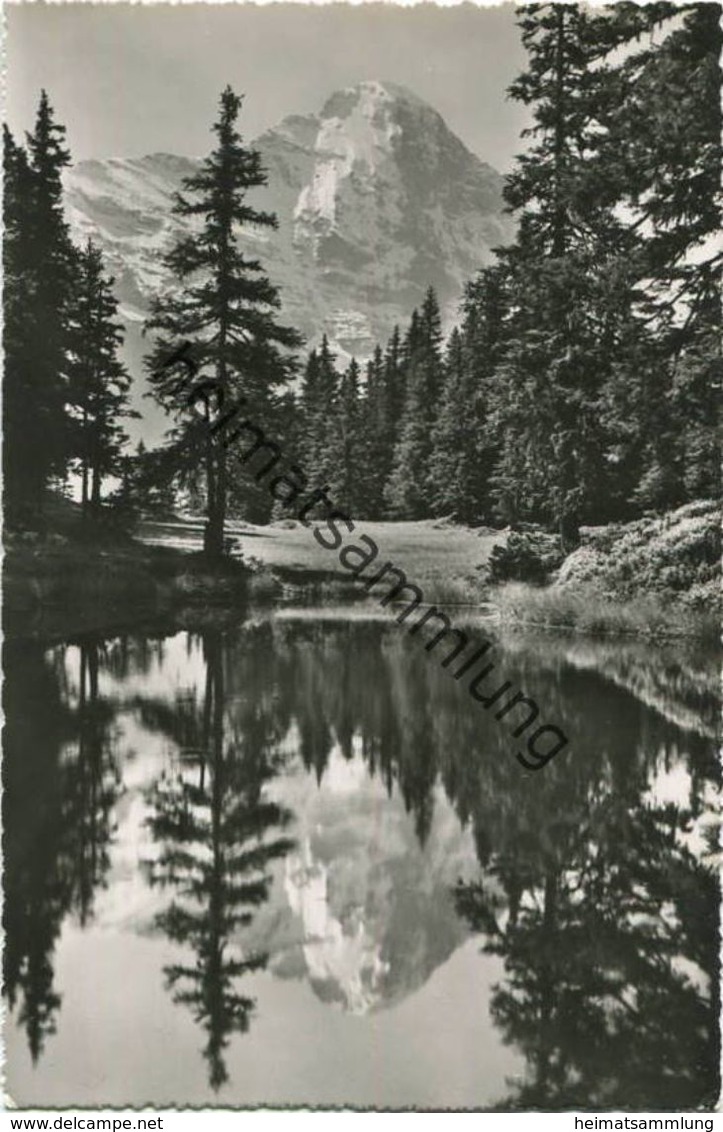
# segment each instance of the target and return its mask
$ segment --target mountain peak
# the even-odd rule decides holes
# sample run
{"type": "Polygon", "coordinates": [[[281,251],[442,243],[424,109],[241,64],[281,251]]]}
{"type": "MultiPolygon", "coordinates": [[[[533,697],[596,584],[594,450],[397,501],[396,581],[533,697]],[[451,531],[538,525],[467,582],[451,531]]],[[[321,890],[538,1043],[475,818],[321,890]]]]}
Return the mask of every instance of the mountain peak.
{"type": "MultiPolygon", "coordinates": [[[[362,360],[422,303],[427,286],[434,285],[447,321],[454,316],[465,284],[509,236],[511,224],[503,212],[502,177],[471,153],[432,106],[398,83],[369,79],[334,92],[317,113],[293,113],[254,141],[269,182],[254,192],[253,203],[277,215],[280,224],[273,233],[248,226],[239,235],[253,257],[258,256],[281,291],[286,318],[314,344],[325,332],[341,359],[353,354],[362,360]]],[[[162,254],[188,230],[188,222],[172,213],[173,194],[198,162],[163,152],[140,158],[84,162],[67,171],[66,205],[73,233],[81,242],[91,235],[104,249],[127,328],[146,318],[153,297],[169,284],[162,254]]],[[[137,356],[131,366],[139,371],[143,343],[132,333],[128,338],[137,356]]]]}
{"type": "Polygon", "coordinates": [[[409,89],[399,84],[387,81],[373,80],[365,80],[335,92],[326,100],[320,115],[322,119],[335,118],[346,118],[357,109],[372,114],[392,104],[404,103],[415,106],[436,114],[431,107],[409,89]]]}

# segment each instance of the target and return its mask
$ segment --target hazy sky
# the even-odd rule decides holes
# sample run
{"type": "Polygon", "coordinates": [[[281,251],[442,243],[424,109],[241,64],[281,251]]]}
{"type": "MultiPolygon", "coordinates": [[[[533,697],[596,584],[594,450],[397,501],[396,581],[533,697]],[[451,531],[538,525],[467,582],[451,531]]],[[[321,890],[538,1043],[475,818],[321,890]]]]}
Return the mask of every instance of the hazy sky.
{"type": "Polygon", "coordinates": [[[483,8],[471,4],[442,8],[428,4],[412,7],[378,4],[313,6],[302,4],[184,4],[66,3],[49,5],[23,2],[6,5],[7,47],[7,118],[13,132],[31,127],[41,86],[47,89],[59,120],[66,125],[73,157],[135,156],[159,150],[197,156],[208,151],[218,95],[227,82],[246,95],[241,127],[249,139],[290,113],[316,112],[332,91],[365,79],[391,80],[404,84],[432,104],[471,149],[503,172],[522,147],[518,135],[525,122],[524,109],[505,99],[505,89],[524,64],[512,7],[483,8]]]}

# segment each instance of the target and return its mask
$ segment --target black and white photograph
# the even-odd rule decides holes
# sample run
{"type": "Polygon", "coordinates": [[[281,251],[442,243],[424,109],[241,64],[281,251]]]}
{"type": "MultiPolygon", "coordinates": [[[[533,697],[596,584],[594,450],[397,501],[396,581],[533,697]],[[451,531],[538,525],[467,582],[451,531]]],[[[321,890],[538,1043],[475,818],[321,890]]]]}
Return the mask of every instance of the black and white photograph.
{"type": "Polygon", "coordinates": [[[157,1113],[203,1109],[211,1120],[261,1109],[561,1115],[554,1127],[712,1129],[720,1098],[721,338],[721,6],[716,3],[513,4],[12,2],[4,8],[2,761],[3,1089],[5,1109],[83,1112],[85,1123],[12,1121],[11,1128],[100,1128],[92,1112],[144,1110],[121,1128],[170,1128],[157,1113]]]}

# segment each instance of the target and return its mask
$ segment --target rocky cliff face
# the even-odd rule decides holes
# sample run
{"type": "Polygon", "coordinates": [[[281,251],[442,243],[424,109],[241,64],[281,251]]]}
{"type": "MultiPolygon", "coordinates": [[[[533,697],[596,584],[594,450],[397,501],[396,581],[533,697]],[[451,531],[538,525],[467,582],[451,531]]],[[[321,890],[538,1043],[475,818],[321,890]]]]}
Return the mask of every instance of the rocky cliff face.
{"type": "MultiPolygon", "coordinates": [[[[437,289],[446,318],[452,319],[465,282],[490,258],[490,249],[510,237],[510,221],[502,212],[502,177],[467,150],[434,109],[405,89],[390,83],[366,82],[332,95],[318,114],[288,117],[256,140],[268,175],[268,187],[254,191],[255,203],[279,216],[278,231],[245,230],[241,238],[259,255],[273,281],[281,288],[285,321],[297,326],[313,344],[326,331],[339,353],[366,357],[376,342],[387,338],[396,321],[404,324],[430,284],[437,289]]],[[[182,228],[170,212],[173,194],[198,165],[197,161],[164,153],[138,158],[81,162],[67,172],[66,199],[71,228],[77,241],[90,235],[101,244],[112,270],[127,325],[141,324],[151,299],[167,282],[160,257],[182,228]]]]}

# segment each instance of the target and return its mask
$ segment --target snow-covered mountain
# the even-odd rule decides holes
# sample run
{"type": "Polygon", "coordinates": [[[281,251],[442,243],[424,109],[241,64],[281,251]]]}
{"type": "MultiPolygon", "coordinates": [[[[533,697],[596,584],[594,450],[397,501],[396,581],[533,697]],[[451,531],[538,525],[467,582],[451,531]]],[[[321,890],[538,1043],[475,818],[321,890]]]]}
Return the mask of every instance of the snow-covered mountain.
{"type": "MultiPolygon", "coordinates": [[[[284,319],[316,344],[325,331],[340,354],[365,358],[377,341],[385,341],[396,322],[404,324],[430,284],[436,287],[448,323],[454,318],[464,284],[510,234],[510,220],[502,211],[502,177],[468,150],[433,108],[399,85],[368,81],[333,94],[318,114],[290,116],[255,140],[268,176],[268,185],[251,193],[250,202],[278,215],[278,231],[248,229],[242,234],[281,290],[284,319]]],[[[158,153],[142,157],[82,161],[66,172],[66,208],[75,240],[91,236],[101,245],[114,276],[128,335],[126,358],[138,377],[143,349],[139,331],[152,297],[167,283],[161,257],[182,228],[171,212],[172,195],[198,166],[196,159],[158,153]]]]}
{"type": "MultiPolygon", "coordinates": [[[[332,95],[318,115],[291,116],[255,140],[268,175],[268,187],[255,191],[257,203],[279,215],[278,232],[247,230],[244,238],[260,252],[274,281],[281,287],[286,317],[314,340],[325,330],[347,352],[366,352],[374,341],[387,337],[395,321],[406,321],[430,283],[437,288],[443,305],[456,304],[464,283],[508,235],[509,222],[501,213],[501,177],[467,150],[435,110],[407,90],[391,83],[365,82],[332,95]]],[[[160,255],[178,233],[179,223],[170,213],[171,195],[198,164],[192,159],[159,153],[135,159],[113,159],[81,161],[67,173],[66,198],[71,227],[77,240],[89,235],[99,240],[113,269],[126,320],[141,321],[150,299],[165,282],[160,255]]]]}

